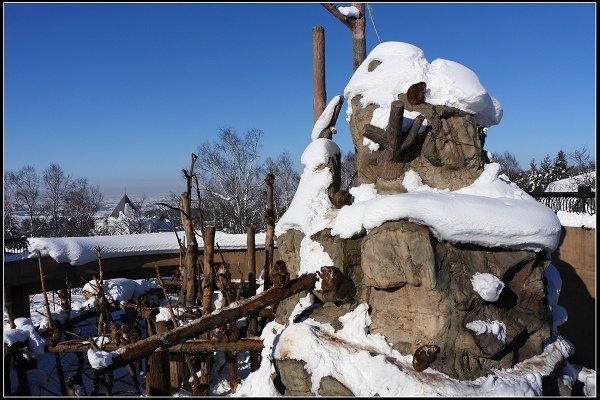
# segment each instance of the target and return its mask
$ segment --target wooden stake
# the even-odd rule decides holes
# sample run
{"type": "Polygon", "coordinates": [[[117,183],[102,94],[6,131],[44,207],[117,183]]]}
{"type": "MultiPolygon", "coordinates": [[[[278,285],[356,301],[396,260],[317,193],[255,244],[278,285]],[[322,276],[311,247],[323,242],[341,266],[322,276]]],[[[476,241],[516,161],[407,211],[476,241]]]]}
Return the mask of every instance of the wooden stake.
{"type": "MultiPolygon", "coordinates": [[[[256,295],[256,261],[255,238],[255,229],[250,225],[247,229],[247,260],[248,280],[249,290],[248,288],[249,297],[252,297],[256,295]]],[[[259,336],[258,325],[257,317],[253,316],[249,318],[248,325],[248,336],[259,336]]],[[[250,351],[250,368],[251,372],[258,370],[260,363],[260,352],[256,351],[250,351]]]]}
{"type": "Polygon", "coordinates": [[[324,29],[322,26],[313,26],[312,31],[313,69],[313,107],[314,121],[315,123],[326,107],[325,65],[325,52],[324,29]]]}
{"type": "Polygon", "coordinates": [[[274,230],[275,226],[273,193],[275,177],[273,173],[268,173],[265,179],[266,189],[266,200],[265,223],[266,227],[265,250],[264,282],[263,284],[265,290],[271,287],[270,271],[271,271],[273,264],[274,240],[274,230]]]}
{"type": "Polygon", "coordinates": [[[353,59],[353,69],[355,72],[362,63],[366,58],[366,51],[365,28],[365,3],[352,3],[352,5],[358,9],[360,13],[360,17],[354,20],[352,24],[352,37],[353,59]]]}

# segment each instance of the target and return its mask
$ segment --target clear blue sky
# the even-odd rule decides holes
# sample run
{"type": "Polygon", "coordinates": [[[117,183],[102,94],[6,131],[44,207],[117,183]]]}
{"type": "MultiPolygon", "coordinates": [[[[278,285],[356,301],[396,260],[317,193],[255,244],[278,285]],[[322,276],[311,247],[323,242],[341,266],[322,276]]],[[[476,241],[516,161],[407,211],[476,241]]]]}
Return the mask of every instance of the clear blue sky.
{"type": "MultiPolygon", "coordinates": [[[[180,192],[185,189],[181,172],[200,143],[215,138],[220,127],[233,127],[239,134],[252,127],[265,131],[261,153],[266,158],[288,150],[300,170],[300,157],[310,138],[313,123],[311,31],[316,24],[325,27],[327,100],[342,93],[352,73],[351,32],[318,3],[274,4],[157,4],[42,4],[4,3],[4,170],[14,171],[31,164],[40,173],[54,161],[73,177],[85,177],[107,195],[121,195],[125,189],[133,195],[180,192]]],[[[505,112],[501,123],[489,129],[485,149],[492,152],[512,152],[525,169],[533,157],[539,163],[547,153],[553,158],[560,149],[569,152],[585,146],[595,160],[596,124],[596,43],[596,3],[468,4],[409,4],[371,3],[375,23],[382,41],[403,41],[422,48],[429,63],[439,57],[459,62],[475,72],[488,92],[499,100],[505,112]]],[[[344,107],[337,124],[335,140],[345,153],[352,148],[344,107]]],[[[367,53],[379,43],[370,19],[367,14],[367,53]]]]}

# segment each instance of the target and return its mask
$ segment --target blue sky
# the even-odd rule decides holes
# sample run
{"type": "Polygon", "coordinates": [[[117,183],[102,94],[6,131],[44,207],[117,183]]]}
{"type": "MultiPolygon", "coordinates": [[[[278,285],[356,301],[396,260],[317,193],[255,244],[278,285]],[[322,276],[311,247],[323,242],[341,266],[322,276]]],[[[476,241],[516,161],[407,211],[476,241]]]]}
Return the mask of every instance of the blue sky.
{"type": "MultiPolygon", "coordinates": [[[[325,27],[327,99],[342,93],[352,73],[351,32],[318,3],[242,4],[171,3],[127,4],[41,4],[4,3],[4,170],[14,171],[31,164],[40,173],[52,163],[57,163],[71,176],[86,178],[108,195],[180,192],[185,188],[180,169],[188,166],[190,156],[202,142],[216,138],[220,127],[233,127],[239,134],[254,127],[264,131],[261,154],[274,157],[288,151],[300,170],[300,156],[309,142],[313,123],[312,98],[312,26],[325,27]]],[[[422,48],[429,63],[438,57],[458,62],[473,70],[489,93],[500,101],[505,111],[501,123],[489,129],[485,149],[491,152],[512,152],[525,169],[533,157],[539,163],[547,153],[553,158],[560,149],[569,152],[585,146],[595,160],[596,58],[596,3],[433,4],[371,3],[376,27],[382,41],[403,41],[422,48]]],[[[353,149],[343,107],[335,140],[345,152],[353,149]]],[[[367,53],[379,43],[367,13],[367,53]]]]}

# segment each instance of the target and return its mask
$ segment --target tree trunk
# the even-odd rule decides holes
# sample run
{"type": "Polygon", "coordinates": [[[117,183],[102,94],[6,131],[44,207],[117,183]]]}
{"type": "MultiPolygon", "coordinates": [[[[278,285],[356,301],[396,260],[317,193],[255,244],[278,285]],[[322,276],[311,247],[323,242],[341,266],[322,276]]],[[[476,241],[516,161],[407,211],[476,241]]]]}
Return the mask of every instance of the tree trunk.
{"type": "MultiPolygon", "coordinates": [[[[248,279],[248,283],[249,287],[247,296],[252,297],[256,295],[256,262],[255,239],[255,231],[253,227],[249,226],[247,229],[247,245],[248,279]]],[[[251,372],[258,370],[260,363],[260,351],[250,351],[250,368],[251,372]]],[[[249,318],[248,325],[248,336],[259,335],[258,328],[258,321],[255,315],[249,318]]]]}
{"type": "MultiPolygon", "coordinates": [[[[185,290],[185,295],[184,299],[186,308],[196,305],[197,280],[196,282],[197,271],[198,245],[195,236],[191,216],[191,195],[190,191],[182,193],[181,199],[182,219],[187,242],[186,251],[183,267],[183,278],[182,291],[185,290]]],[[[191,187],[191,183],[187,186],[191,187]]]]}
{"type": "MultiPolygon", "coordinates": [[[[168,352],[163,349],[159,348],[151,354],[148,364],[150,366],[146,376],[146,396],[171,396],[169,377],[169,369],[168,352]]],[[[155,323],[157,334],[165,333],[168,330],[166,321],[158,321],[155,323]]]]}

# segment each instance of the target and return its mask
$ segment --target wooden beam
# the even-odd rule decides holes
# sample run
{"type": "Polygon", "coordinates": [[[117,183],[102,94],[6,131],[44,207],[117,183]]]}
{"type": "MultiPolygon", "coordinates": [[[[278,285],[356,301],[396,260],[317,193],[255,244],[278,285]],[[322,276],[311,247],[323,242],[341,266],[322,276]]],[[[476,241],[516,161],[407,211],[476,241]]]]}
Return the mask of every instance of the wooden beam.
{"type": "MultiPolygon", "coordinates": [[[[263,349],[264,345],[260,338],[243,338],[236,342],[224,343],[215,343],[208,340],[201,339],[195,340],[189,340],[168,348],[169,352],[177,353],[182,352],[200,352],[231,351],[259,351],[263,349]]],[[[56,344],[47,348],[47,352],[54,352],[58,353],[65,352],[87,352],[90,347],[88,340],[68,340],[56,344]]],[[[108,352],[114,351],[123,346],[118,346],[110,343],[103,349],[108,352]]]]}
{"type": "Polygon", "coordinates": [[[350,29],[352,30],[353,28],[353,21],[349,18],[341,13],[338,9],[334,4],[335,3],[321,3],[321,5],[340,21],[350,29]]]}

